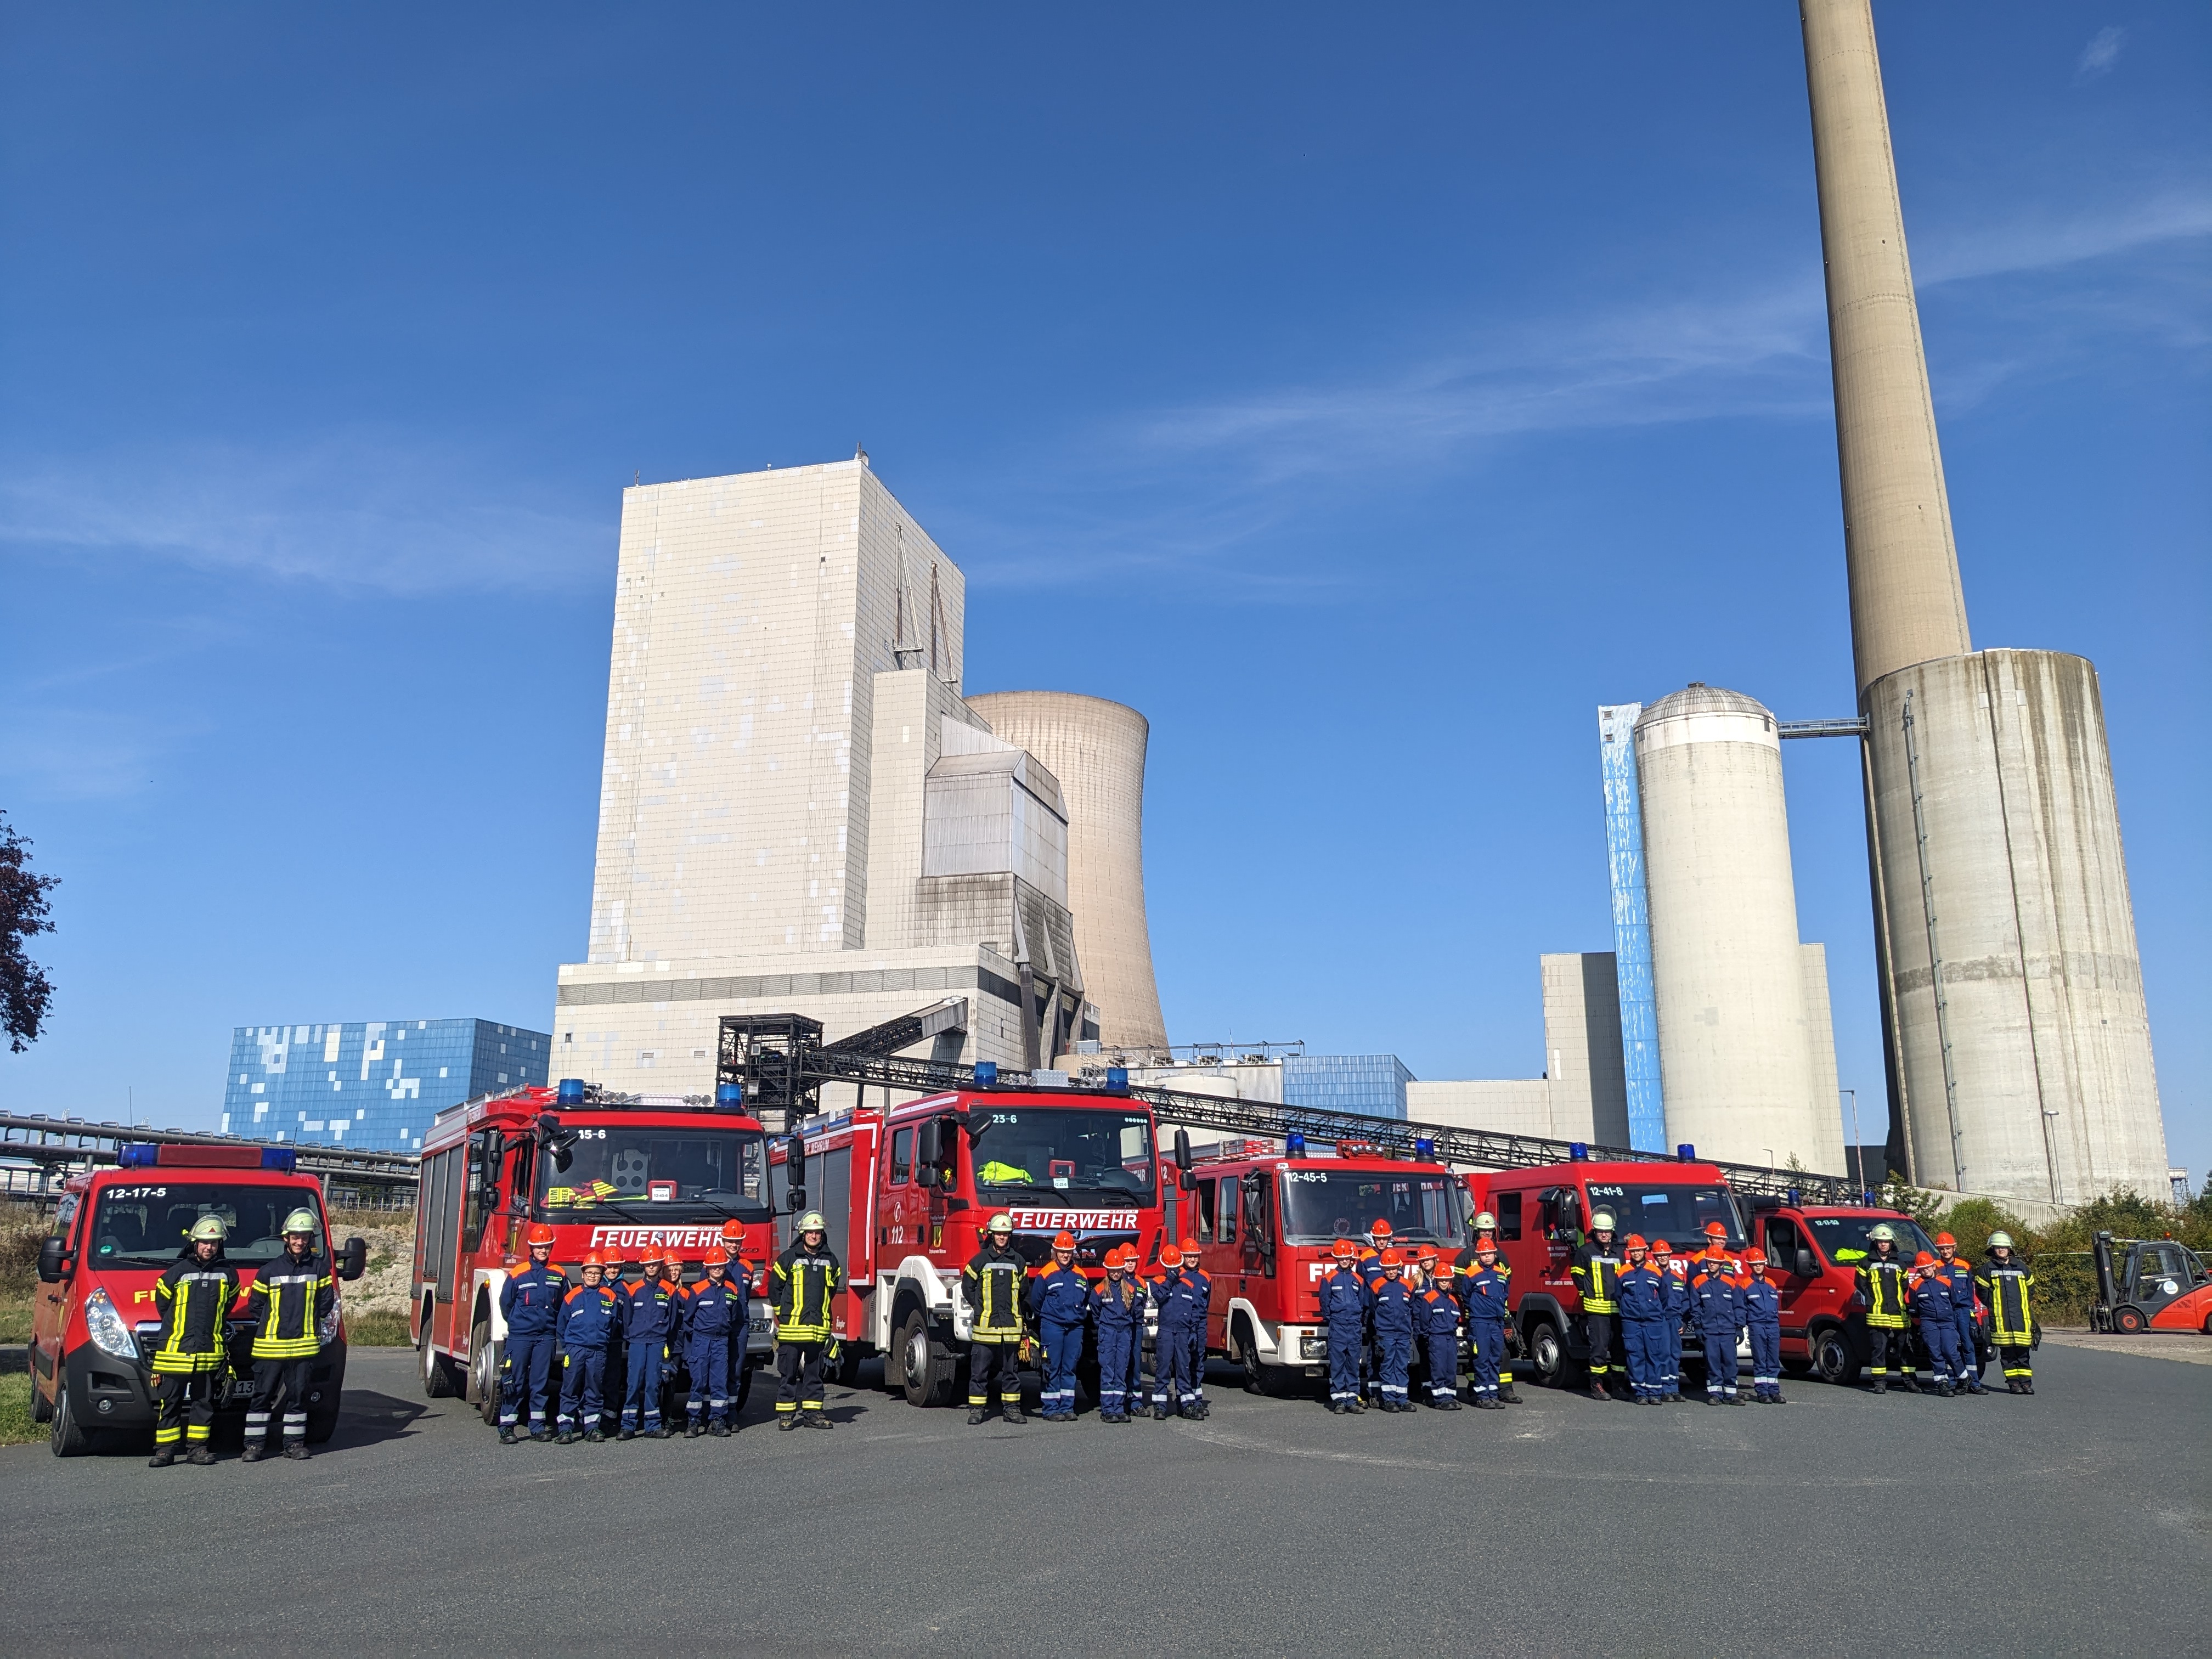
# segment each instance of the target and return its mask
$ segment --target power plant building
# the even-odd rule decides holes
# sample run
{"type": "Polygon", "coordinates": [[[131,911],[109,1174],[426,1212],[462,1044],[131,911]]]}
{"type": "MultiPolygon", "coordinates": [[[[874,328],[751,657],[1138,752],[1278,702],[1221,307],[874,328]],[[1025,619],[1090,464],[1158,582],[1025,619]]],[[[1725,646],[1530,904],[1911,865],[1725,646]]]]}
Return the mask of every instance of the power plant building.
{"type": "Polygon", "coordinates": [[[2169,1186],[2164,1133],[2101,700],[2094,666],[2063,652],[1972,649],[1902,218],[1869,0],[1801,0],[1826,289],[1844,536],[1859,712],[1863,717],[1875,923],[1892,1105],[1891,1158],[1917,1184],[2074,1205],[2122,1187],[2155,1195],[2169,1186]]]}

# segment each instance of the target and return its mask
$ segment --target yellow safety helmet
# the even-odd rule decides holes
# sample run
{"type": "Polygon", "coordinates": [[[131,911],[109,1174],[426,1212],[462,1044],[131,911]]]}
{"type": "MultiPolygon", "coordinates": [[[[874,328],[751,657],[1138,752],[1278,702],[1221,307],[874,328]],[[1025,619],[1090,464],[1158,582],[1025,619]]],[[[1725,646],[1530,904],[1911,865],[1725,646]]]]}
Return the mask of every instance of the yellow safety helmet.
{"type": "Polygon", "coordinates": [[[797,1230],[801,1234],[811,1231],[822,1231],[827,1233],[826,1221],[821,1212],[811,1211],[799,1217],[797,1230]]]}
{"type": "Polygon", "coordinates": [[[1002,1232],[1011,1234],[1013,1226],[1010,1213],[1000,1212],[992,1217],[988,1225],[987,1231],[994,1234],[1002,1232]]]}
{"type": "Polygon", "coordinates": [[[1485,1210],[1477,1213],[1473,1222],[1476,1232],[1495,1232],[1498,1229],[1497,1218],[1493,1212],[1485,1210]]]}
{"type": "Polygon", "coordinates": [[[1897,1237],[1893,1229],[1888,1223],[1878,1223],[1869,1230],[1868,1237],[1870,1242],[1883,1242],[1894,1243],[1897,1237]]]}
{"type": "Polygon", "coordinates": [[[212,1214],[204,1214],[196,1219],[190,1229],[189,1237],[191,1242],[210,1242],[222,1243],[227,1239],[228,1229],[221,1217],[212,1214]]]}
{"type": "Polygon", "coordinates": [[[1611,1211],[1601,1208],[1594,1211],[1591,1218],[1591,1231],[1610,1231],[1615,1229],[1615,1218],[1611,1211]]]}
{"type": "Polygon", "coordinates": [[[318,1231],[317,1219],[313,1212],[303,1207],[294,1211],[287,1217],[281,1230],[286,1236],[296,1233],[313,1237],[318,1231]]]}
{"type": "Polygon", "coordinates": [[[2008,1232],[2000,1231],[1990,1233],[1987,1242],[1990,1248],[1999,1248],[2010,1249],[2014,1247],[2014,1242],[2008,1232]]]}

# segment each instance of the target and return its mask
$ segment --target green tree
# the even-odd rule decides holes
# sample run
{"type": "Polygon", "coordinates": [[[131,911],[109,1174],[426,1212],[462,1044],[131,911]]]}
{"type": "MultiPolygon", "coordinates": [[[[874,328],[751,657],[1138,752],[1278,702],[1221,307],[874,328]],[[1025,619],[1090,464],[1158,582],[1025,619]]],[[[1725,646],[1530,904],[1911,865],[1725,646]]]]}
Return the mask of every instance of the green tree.
{"type": "Polygon", "coordinates": [[[54,988],[42,969],[28,958],[24,942],[39,933],[52,931],[47,895],[58,883],[58,878],[32,872],[28,857],[29,844],[0,813],[0,1035],[4,1035],[12,1052],[21,1052],[38,1037],[51,1006],[54,988]]]}

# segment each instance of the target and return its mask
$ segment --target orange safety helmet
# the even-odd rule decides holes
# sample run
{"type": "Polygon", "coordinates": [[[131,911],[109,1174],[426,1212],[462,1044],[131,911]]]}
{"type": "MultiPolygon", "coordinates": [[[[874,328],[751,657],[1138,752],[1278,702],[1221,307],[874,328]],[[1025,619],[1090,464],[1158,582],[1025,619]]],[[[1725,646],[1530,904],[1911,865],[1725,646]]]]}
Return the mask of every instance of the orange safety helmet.
{"type": "Polygon", "coordinates": [[[1340,1237],[1336,1239],[1331,1251],[1332,1259],[1340,1261],[1347,1261],[1356,1259],[1357,1248],[1350,1238],[1340,1237]]]}
{"type": "Polygon", "coordinates": [[[1947,1231],[1939,1233],[1936,1236],[1935,1242],[1937,1246],[1956,1248],[1957,1243],[1953,1235],[1947,1231]]]}
{"type": "Polygon", "coordinates": [[[1936,1259],[1930,1251],[1922,1250],[1916,1254],[1914,1263],[1916,1268],[1935,1265],[1936,1259]]]}
{"type": "Polygon", "coordinates": [[[666,1258],[663,1248],[658,1244],[647,1244],[635,1256],[643,1265],[658,1265],[666,1258]]]}
{"type": "Polygon", "coordinates": [[[744,1240],[745,1230],[743,1223],[735,1219],[725,1220],[720,1231],[720,1235],[726,1247],[734,1247],[741,1245],[744,1240]]]}
{"type": "Polygon", "coordinates": [[[1159,1255],[1159,1261],[1163,1267],[1181,1267],[1184,1254],[1179,1245],[1170,1243],[1162,1247],[1159,1255]]]}
{"type": "Polygon", "coordinates": [[[1376,1238],[1386,1238],[1393,1236],[1394,1230],[1387,1218],[1377,1218],[1370,1229],[1370,1237],[1376,1238]]]}
{"type": "Polygon", "coordinates": [[[1653,1241],[1650,1247],[1654,1254],[1663,1255],[1671,1254],[1671,1247],[1667,1240],[1660,1238],[1653,1241]]]}
{"type": "Polygon", "coordinates": [[[1717,1220],[1709,1220],[1705,1225],[1703,1231],[1705,1236],[1711,1238],[1725,1239],[1727,1231],[1724,1225],[1717,1220]]]}
{"type": "Polygon", "coordinates": [[[1396,1249],[1386,1249],[1381,1253],[1380,1261],[1384,1268],[1403,1266],[1403,1259],[1396,1249]]]}
{"type": "Polygon", "coordinates": [[[599,1251],[591,1251],[584,1256],[580,1266],[586,1267],[595,1267],[604,1268],[607,1264],[605,1257],[599,1251]]]}
{"type": "Polygon", "coordinates": [[[1077,1247],[1077,1242],[1071,1231],[1062,1231],[1053,1239],[1052,1247],[1054,1250],[1074,1250],[1077,1247]]]}
{"type": "Polygon", "coordinates": [[[556,1242],[555,1230],[550,1225],[542,1223],[531,1224],[526,1234],[526,1245],[531,1249],[544,1248],[550,1249],[556,1242]]]}
{"type": "Polygon", "coordinates": [[[730,1260],[729,1253],[718,1245],[708,1249],[702,1256],[702,1266],[728,1266],[730,1260]]]}
{"type": "Polygon", "coordinates": [[[1625,1248],[1631,1250],[1649,1248],[1646,1242],[1640,1234],[1630,1233],[1625,1242],[1625,1248]]]}

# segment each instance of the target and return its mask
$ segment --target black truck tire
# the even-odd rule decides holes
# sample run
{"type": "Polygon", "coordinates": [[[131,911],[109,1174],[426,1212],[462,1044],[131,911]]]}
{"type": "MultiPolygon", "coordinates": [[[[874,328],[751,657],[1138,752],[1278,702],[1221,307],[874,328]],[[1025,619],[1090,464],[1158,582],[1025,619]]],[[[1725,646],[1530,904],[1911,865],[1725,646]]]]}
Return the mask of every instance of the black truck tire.
{"type": "Polygon", "coordinates": [[[452,1365],[434,1348],[432,1323],[427,1319],[423,1322],[418,1346],[421,1381],[425,1396],[433,1399],[451,1397],[456,1391],[452,1365]]]}

